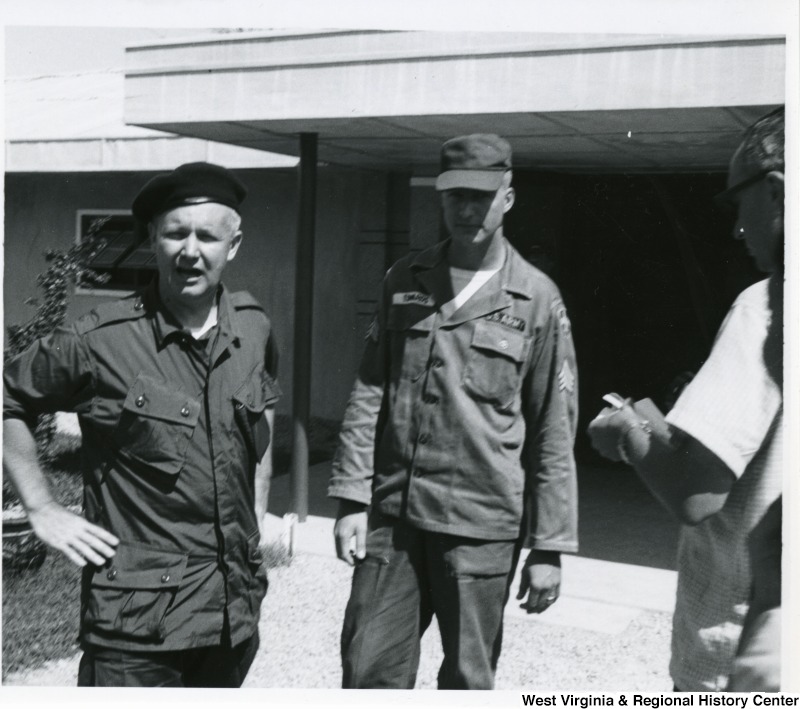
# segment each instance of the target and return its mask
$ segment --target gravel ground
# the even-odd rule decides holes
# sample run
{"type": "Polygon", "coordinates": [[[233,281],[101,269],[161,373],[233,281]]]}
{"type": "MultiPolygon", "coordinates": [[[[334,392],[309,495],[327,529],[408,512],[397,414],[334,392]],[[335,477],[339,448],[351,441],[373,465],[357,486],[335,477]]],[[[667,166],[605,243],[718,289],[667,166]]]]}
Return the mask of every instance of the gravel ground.
{"type": "MultiPolygon", "coordinates": [[[[670,614],[661,612],[643,612],[619,635],[546,625],[533,618],[507,617],[504,644],[497,675],[497,689],[525,689],[587,691],[670,691],[671,685],[667,670],[669,656],[670,614]]],[[[339,637],[344,609],[349,592],[350,568],[332,557],[303,554],[294,557],[291,565],[270,569],[270,589],[262,611],[261,626],[261,648],[244,686],[251,687],[321,689],[338,687],[340,682],[339,637]]],[[[40,669],[9,675],[5,685],[74,686],[78,657],[51,663],[40,669]]],[[[441,656],[438,633],[433,625],[424,638],[417,688],[434,689],[441,656]]]]}

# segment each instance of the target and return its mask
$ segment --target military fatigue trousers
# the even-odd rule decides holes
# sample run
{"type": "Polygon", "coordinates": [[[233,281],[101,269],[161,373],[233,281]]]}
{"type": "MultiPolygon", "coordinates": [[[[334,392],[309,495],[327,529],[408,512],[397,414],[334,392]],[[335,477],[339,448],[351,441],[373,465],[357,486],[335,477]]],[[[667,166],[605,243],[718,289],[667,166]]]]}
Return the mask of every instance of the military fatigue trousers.
{"type": "Polygon", "coordinates": [[[221,645],[176,651],[133,651],[87,645],[79,664],[78,687],[183,687],[206,688],[237,688],[242,685],[254,660],[260,644],[258,631],[249,639],[231,648],[230,637],[226,622],[224,639],[221,645]]]}
{"type": "Polygon", "coordinates": [[[347,606],[341,642],[344,688],[378,688],[411,689],[415,686],[420,654],[420,640],[435,613],[442,639],[444,658],[438,674],[438,688],[443,689],[492,689],[502,641],[503,612],[520,549],[518,541],[487,541],[419,530],[397,519],[373,512],[370,518],[366,558],[358,563],[354,572],[350,599],[347,606]]]}

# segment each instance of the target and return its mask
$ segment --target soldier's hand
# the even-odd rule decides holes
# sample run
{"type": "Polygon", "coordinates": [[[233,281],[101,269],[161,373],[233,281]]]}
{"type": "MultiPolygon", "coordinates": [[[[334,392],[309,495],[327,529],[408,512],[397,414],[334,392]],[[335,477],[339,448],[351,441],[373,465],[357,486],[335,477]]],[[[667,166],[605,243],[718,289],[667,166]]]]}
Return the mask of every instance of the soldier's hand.
{"type": "Polygon", "coordinates": [[[82,567],[89,563],[101,565],[108,559],[114,556],[119,539],[102,528],[71,512],[55,502],[51,502],[38,509],[28,512],[28,517],[34,532],[45,544],[61,552],[77,565],[82,567]]]}
{"type": "Polygon", "coordinates": [[[558,552],[531,550],[523,566],[521,573],[519,590],[517,596],[517,600],[524,600],[527,593],[527,598],[520,607],[526,609],[528,613],[540,613],[548,609],[558,598],[560,594],[561,570],[560,554],[558,552]]]}
{"type": "Polygon", "coordinates": [[[367,513],[365,505],[347,500],[340,500],[336,523],[334,529],[335,544],[338,558],[353,566],[356,559],[362,559],[366,556],[367,513]]]}

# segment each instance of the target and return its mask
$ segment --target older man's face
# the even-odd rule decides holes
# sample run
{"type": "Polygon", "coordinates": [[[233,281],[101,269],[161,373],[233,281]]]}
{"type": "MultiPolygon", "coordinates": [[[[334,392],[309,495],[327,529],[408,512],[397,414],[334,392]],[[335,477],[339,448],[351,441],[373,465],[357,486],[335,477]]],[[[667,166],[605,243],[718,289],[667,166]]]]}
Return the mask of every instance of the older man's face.
{"type": "Polygon", "coordinates": [[[203,302],[213,297],[219,284],[225,267],[235,256],[241,241],[238,215],[230,208],[214,202],[179,207],[158,216],[150,225],[150,233],[159,272],[159,287],[161,295],[166,301],[176,301],[186,305],[203,302]]]}

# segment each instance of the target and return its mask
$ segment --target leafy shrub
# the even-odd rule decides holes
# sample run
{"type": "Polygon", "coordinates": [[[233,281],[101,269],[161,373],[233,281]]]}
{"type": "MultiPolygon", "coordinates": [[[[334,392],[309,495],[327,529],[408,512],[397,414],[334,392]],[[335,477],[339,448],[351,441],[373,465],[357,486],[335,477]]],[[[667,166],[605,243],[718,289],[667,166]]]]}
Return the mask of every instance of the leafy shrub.
{"type": "MultiPolygon", "coordinates": [[[[49,334],[64,324],[71,287],[79,282],[91,286],[99,286],[107,281],[108,275],[95,273],[88,265],[104,247],[106,242],[99,232],[110,217],[103,217],[92,221],[85,238],[65,251],[50,249],[44,253],[48,268],[36,277],[36,284],[42,292],[41,298],[27,298],[24,303],[35,307],[34,315],[24,324],[12,324],[7,327],[7,344],[3,352],[4,362],[24,351],[36,340],[49,334]]],[[[55,454],[52,449],[56,431],[54,415],[44,415],[39,417],[34,433],[38,446],[40,457],[45,464],[51,461],[55,454]]],[[[16,502],[16,496],[4,480],[3,487],[3,508],[7,507],[16,502]]]]}

